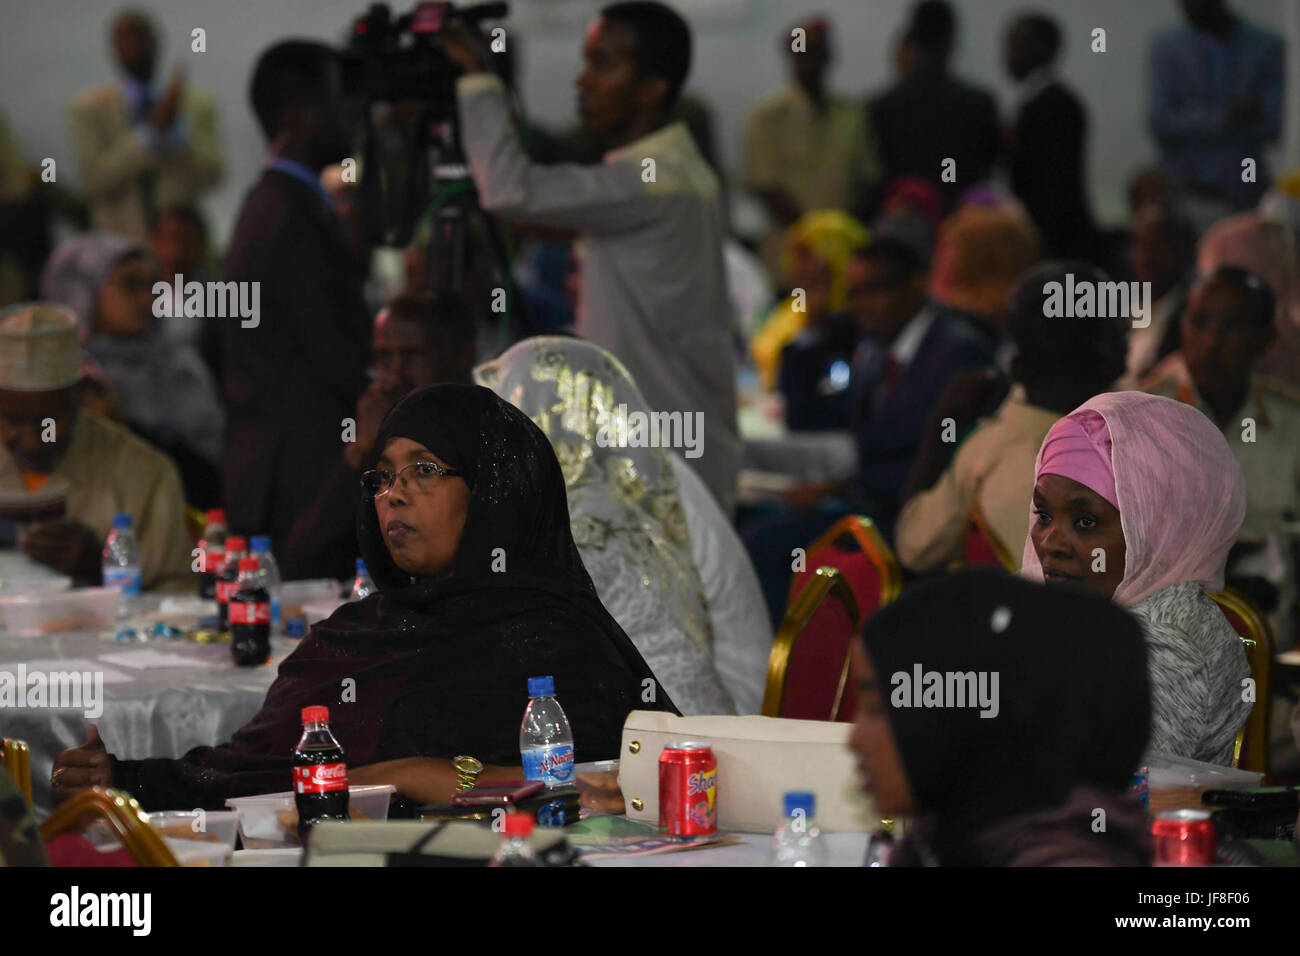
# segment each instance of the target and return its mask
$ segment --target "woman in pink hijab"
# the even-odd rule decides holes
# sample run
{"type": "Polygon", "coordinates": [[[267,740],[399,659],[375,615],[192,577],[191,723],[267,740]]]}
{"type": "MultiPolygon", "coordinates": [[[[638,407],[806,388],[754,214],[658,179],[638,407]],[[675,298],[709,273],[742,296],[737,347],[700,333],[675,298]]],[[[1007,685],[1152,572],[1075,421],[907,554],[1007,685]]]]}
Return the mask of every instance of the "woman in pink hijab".
{"type": "Polygon", "coordinates": [[[1096,396],[1056,423],[1046,436],[1038,456],[1029,530],[1020,574],[1033,580],[1073,584],[1104,594],[1130,610],[1143,626],[1152,694],[1152,731],[1148,750],[1227,765],[1231,759],[1233,743],[1252,706],[1243,699],[1243,681],[1251,675],[1240,640],[1206,591],[1221,591],[1227,554],[1238,534],[1245,512],[1245,480],[1222,434],[1198,409],[1176,401],[1141,392],[1114,392],[1096,396]]]}

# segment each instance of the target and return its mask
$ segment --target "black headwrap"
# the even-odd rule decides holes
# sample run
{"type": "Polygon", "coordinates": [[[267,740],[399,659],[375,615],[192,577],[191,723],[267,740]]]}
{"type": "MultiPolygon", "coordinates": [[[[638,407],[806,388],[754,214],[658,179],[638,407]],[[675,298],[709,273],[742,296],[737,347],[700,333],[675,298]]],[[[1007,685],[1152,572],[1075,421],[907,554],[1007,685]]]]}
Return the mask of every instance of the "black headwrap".
{"type": "Polygon", "coordinates": [[[1150,709],[1145,646],[1139,625],[1131,615],[1105,598],[1074,589],[1051,588],[996,571],[969,571],[916,586],[873,618],[863,636],[912,792],[916,813],[942,863],[973,862],[968,855],[980,832],[1008,819],[1059,806],[1078,787],[1120,795],[1128,788],[1148,738],[1150,709]],[[996,717],[980,717],[980,707],[904,707],[893,674],[915,675],[918,663],[923,672],[998,672],[998,711],[996,717]]]}
{"type": "Polygon", "coordinates": [[[476,385],[440,384],[415,390],[389,412],[378,433],[373,457],[377,459],[390,439],[401,436],[419,443],[460,473],[472,491],[465,523],[450,574],[417,582],[395,565],[388,552],[373,503],[361,500],[357,514],[358,543],[372,578],[390,601],[413,607],[424,605],[474,580],[480,587],[518,586],[524,579],[545,578],[548,590],[561,585],[596,596],[572,538],[563,475],[547,437],[526,415],[490,390],[476,385]],[[507,575],[497,571],[504,557],[507,575]]]}
{"type": "Polygon", "coordinates": [[[600,602],[571,536],[563,475],[547,438],[524,414],[481,386],[442,384],[416,390],[395,407],[382,424],[374,458],[393,437],[410,438],[462,473],[471,490],[466,519],[451,570],[437,577],[413,578],[390,560],[372,501],[358,493],[357,523],[360,549],[380,593],[342,607],[320,624],[284,662],[260,712],[225,745],[195,749],[179,760],[118,761],[114,773],[151,809],[202,806],[217,809],[228,796],[290,789],[289,754],[301,734],[300,709],[315,703],[329,706],[331,726],[354,766],[413,756],[450,758],[463,752],[490,764],[519,765],[518,737],[530,677],[550,675],[572,728],[577,762],[617,758],[623,722],[632,709],[677,709],[636,648],[600,602]]]}

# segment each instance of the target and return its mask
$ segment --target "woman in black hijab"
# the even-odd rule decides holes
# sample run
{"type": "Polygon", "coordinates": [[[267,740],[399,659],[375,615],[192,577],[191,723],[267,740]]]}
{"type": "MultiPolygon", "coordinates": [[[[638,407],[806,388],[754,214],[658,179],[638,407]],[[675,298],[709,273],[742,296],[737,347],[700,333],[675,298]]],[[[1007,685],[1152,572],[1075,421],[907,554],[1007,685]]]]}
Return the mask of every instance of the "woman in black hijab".
{"type": "Polygon", "coordinates": [[[329,706],[331,726],[347,753],[351,783],[394,783],[405,796],[421,802],[443,801],[456,788],[450,758],[467,753],[485,763],[484,777],[520,777],[518,739],[529,677],[551,675],[574,732],[576,762],[617,758],[623,721],[632,709],[676,709],[631,642],[601,604],[571,537],[564,483],[558,462],[545,435],[518,409],[479,386],[440,384],[415,390],[389,413],[377,437],[377,467],[366,475],[357,519],[360,548],[379,593],[335,610],[284,662],[260,712],[225,745],[194,748],[180,759],[123,761],[86,746],[63,753],[54,766],[66,768],[56,793],[109,782],[134,793],[147,809],[220,807],[227,797],[290,789],[289,756],[301,733],[300,708],[317,703],[329,706]]]}
{"type": "Polygon", "coordinates": [[[1146,812],[1128,790],[1148,738],[1150,706],[1142,634],[1134,618],[1111,602],[1088,593],[1054,590],[994,571],[970,571],[916,586],[874,617],[853,652],[860,710],[849,742],[881,816],[908,815],[913,820],[890,865],[1147,865],[1151,855],[1146,812]]]}

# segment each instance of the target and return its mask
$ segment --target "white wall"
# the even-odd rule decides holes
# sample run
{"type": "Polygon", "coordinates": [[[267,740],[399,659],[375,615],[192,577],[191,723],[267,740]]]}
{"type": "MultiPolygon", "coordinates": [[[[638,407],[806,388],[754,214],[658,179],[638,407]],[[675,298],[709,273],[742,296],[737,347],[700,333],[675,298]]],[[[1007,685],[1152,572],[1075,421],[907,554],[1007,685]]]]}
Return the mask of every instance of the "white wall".
{"type": "MultiPolygon", "coordinates": [[[[1005,109],[1011,102],[1011,88],[1000,67],[1001,35],[1011,15],[1030,6],[1054,12],[1067,31],[1062,71],[1088,104],[1092,121],[1090,168],[1095,207],[1107,219],[1122,214],[1122,186],[1133,169],[1155,156],[1145,123],[1145,50],[1155,32],[1179,19],[1177,0],[955,0],[961,32],[957,71],[994,89],[1005,109]],[[1107,29],[1108,53],[1089,52],[1090,32],[1096,25],[1107,29]]],[[[778,33],[803,14],[822,11],[835,22],[838,57],[831,83],[842,92],[862,94],[879,88],[890,80],[890,50],[911,0],[676,0],[695,30],[696,54],[689,88],[712,103],[720,149],[729,168],[736,166],[745,113],[758,98],[785,83],[784,68],[775,46],[778,33]]],[[[258,175],[263,146],[247,101],[247,83],[256,54],[275,40],[294,35],[336,41],[366,0],[168,0],[151,4],[163,31],[160,69],[182,63],[191,82],[218,97],[227,156],[227,178],[206,202],[217,239],[224,242],[244,192],[258,175]],[[207,53],[189,52],[189,33],[196,26],[207,30],[207,53]]],[[[118,6],[98,0],[0,0],[0,90],[4,91],[2,108],[29,162],[55,156],[61,183],[77,184],[64,108],[79,91],[111,76],[107,25],[118,6]]],[[[507,29],[518,28],[523,40],[521,72],[527,104],[533,117],[549,124],[569,124],[574,116],[573,78],[579,61],[582,27],[603,3],[592,0],[515,0],[507,29]]],[[[1233,0],[1233,7],[1256,22],[1281,32],[1300,30],[1296,0],[1233,0]]],[[[1294,164],[1298,129],[1289,108],[1286,157],[1294,164]]],[[[1294,86],[1300,39],[1291,37],[1288,81],[1294,86]]],[[[391,6],[402,12],[411,5],[404,0],[391,6]]]]}

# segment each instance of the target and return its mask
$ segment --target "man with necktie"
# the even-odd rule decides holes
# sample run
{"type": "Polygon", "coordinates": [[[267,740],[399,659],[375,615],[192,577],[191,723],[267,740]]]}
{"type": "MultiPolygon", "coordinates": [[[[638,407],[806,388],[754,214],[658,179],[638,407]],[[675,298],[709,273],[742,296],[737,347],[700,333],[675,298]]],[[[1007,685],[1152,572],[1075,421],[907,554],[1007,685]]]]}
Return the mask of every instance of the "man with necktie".
{"type": "Polygon", "coordinates": [[[166,206],[195,203],[201,194],[221,180],[223,162],[214,101],[206,94],[187,87],[178,69],[164,90],[155,85],[157,30],[143,13],[128,10],[115,18],[111,31],[115,59],[123,75],[120,81],[90,90],[77,99],[70,109],[70,123],[83,185],[90,198],[93,224],[97,230],[119,233],[142,242],[147,241],[150,222],[156,211],[166,206]]]}
{"type": "Polygon", "coordinates": [[[876,238],[853,256],[848,269],[848,302],[863,336],[852,362],[850,385],[852,393],[851,427],[856,437],[859,459],[858,492],[861,506],[889,537],[900,505],[901,491],[917,452],[929,409],[955,372],[991,361],[986,348],[972,330],[935,310],[927,298],[928,251],[905,239],[890,235],[888,227],[877,230],[876,238]]]}

